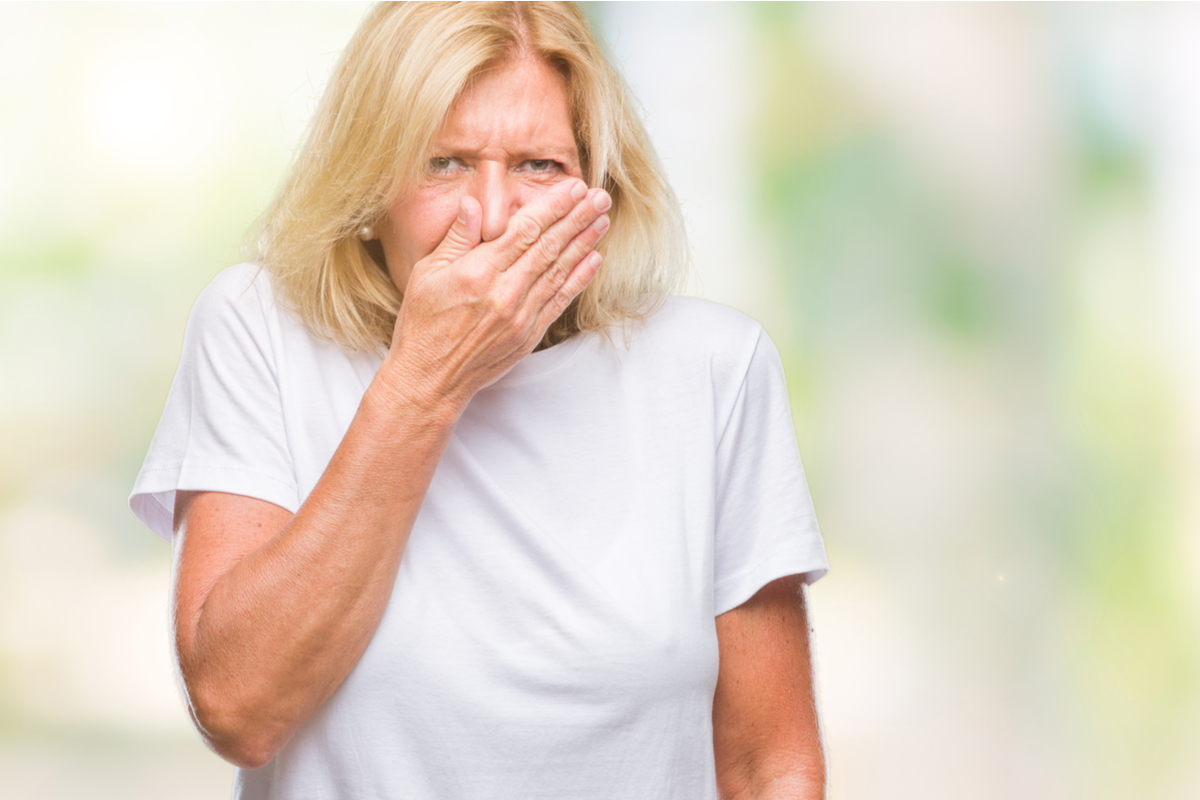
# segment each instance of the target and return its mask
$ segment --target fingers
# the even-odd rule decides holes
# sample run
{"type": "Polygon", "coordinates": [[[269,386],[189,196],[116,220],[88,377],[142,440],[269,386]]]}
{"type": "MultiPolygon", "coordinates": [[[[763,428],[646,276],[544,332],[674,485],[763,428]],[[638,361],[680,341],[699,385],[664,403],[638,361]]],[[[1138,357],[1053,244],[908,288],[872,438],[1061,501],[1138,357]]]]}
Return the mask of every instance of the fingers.
{"type": "Polygon", "coordinates": [[[592,251],[574,266],[561,285],[550,296],[536,316],[536,330],[545,331],[555,320],[559,318],[574,299],[585,290],[595,277],[602,263],[602,258],[598,252],[592,251]]]}
{"type": "Polygon", "coordinates": [[[543,268],[559,254],[553,249],[557,245],[559,249],[588,223],[584,222],[565,239],[560,232],[557,238],[541,242],[544,234],[552,229],[556,223],[587,204],[579,202],[589,195],[586,184],[582,180],[572,179],[558,184],[534,201],[520,209],[509,221],[507,231],[496,242],[498,249],[498,264],[503,271],[525,256],[537,243],[543,251],[543,268]]]}
{"type": "Polygon", "coordinates": [[[453,261],[465,255],[481,242],[482,209],[478,200],[468,195],[464,195],[461,200],[458,215],[444,238],[432,254],[435,258],[453,261]]]}
{"type": "Polygon", "coordinates": [[[497,319],[508,319],[525,333],[542,332],[593,279],[602,259],[593,249],[611,225],[605,212],[613,204],[608,194],[600,189],[588,189],[582,181],[568,180],[557,185],[513,215],[503,236],[481,245],[482,207],[472,198],[463,198],[460,214],[435,254],[456,261],[473,250],[483,257],[474,266],[487,268],[464,270],[461,275],[473,274],[476,288],[468,292],[476,296],[488,295],[488,304],[497,319]]]}
{"type": "MultiPolygon", "coordinates": [[[[602,214],[571,240],[549,267],[541,270],[538,275],[536,263],[530,265],[535,275],[533,284],[528,292],[536,307],[544,304],[561,288],[572,272],[593,250],[602,236],[607,232],[610,222],[608,215],[602,214]]],[[[554,232],[547,232],[547,237],[554,232]]],[[[600,189],[593,192],[599,193],[600,189]]]]}
{"type": "Polygon", "coordinates": [[[510,270],[529,285],[536,283],[548,271],[552,271],[555,283],[561,283],[569,271],[592,248],[607,229],[608,219],[603,212],[611,207],[611,200],[606,192],[600,189],[592,189],[565,217],[552,225],[518,260],[510,270]]]}

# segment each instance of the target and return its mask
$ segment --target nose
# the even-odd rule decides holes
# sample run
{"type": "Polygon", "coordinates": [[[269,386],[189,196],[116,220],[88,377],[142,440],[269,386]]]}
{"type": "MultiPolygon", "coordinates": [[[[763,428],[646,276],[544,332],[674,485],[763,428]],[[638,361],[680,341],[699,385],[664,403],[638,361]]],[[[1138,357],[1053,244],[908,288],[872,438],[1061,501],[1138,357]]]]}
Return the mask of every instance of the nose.
{"type": "Polygon", "coordinates": [[[491,241],[501,236],[506,229],[510,217],[521,205],[517,187],[511,184],[504,165],[492,162],[484,162],[479,165],[471,192],[481,205],[483,214],[481,234],[482,241],[491,241]]]}

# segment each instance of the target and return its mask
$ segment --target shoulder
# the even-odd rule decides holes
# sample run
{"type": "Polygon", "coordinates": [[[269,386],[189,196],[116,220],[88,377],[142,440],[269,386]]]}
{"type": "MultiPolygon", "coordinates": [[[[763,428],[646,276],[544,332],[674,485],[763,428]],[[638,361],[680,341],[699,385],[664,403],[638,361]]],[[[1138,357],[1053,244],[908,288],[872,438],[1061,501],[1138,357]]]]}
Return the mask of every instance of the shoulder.
{"type": "Polygon", "coordinates": [[[746,370],[756,350],[764,345],[774,348],[760,324],[740,311],[717,303],[697,298],[672,296],[664,298],[656,310],[647,317],[633,335],[634,345],[656,351],[680,364],[702,365],[717,379],[737,380],[746,370]]]}
{"type": "Polygon", "coordinates": [[[659,306],[645,319],[645,331],[650,337],[673,339],[686,344],[687,348],[708,352],[719,352],[738,347],[763,335],[763,329],[758,322],[736,309],[700,298],[671,296],[661,299],[659,306]]]}
{"type": "Polygon", "coordinates": [[[275,302],[270,275],[256,263],[242,263],[223,269],[202,290],[193,305],[187,321],[184,338],[184,358],[190,353],[197,353],[221,363],[228,363],[228,357],[233,353],[255,354],[256,359],[274,360],[270,354],[278,350],[281,336],[287,325],[275,302]]]}
{"type": "Polygon", "coordinates": [[[256,339],[301,327],[291,314],[286,312],[278,301],[271,274],[257,263],[240,263],[221,270],[202,290],[192,307],[188,323],[189,334],[235,333],[256,339]]]}
{"type": "Polygon", "coordinates": [[[313,333],[278,295],[272,274],[256,263],[242,263],[227,268],[218,273],[201,292],[191,309],[184,338],[184,354],[200,353],[215,363],[230,364],[238,358],[280,371],[285,363],[292,366],[291,374],[320,382],[321,376],[350,363],[355,370],[372,372],[378,364],[378,355],[347,351],[339,345],[313,333]]]}
{"type": "Polygon", "coordinates": [[[202,290],[193,307],[193,315],[218,315],[235,311],[249,311],[257,309],[261,313],[266,307],[274,305],[274,295],[269,274],[256,263],[241,263],[223,269],[202,290]]]}
{"type": "Polygon", "coordinates": [[[740,311],[728,306],[700,298],[677,296],[669,296],[662,299],[659,308],[650,316],[660,324],[708,330],[724,335],[753,332],[761,330],[759,323],[740,311]]]}

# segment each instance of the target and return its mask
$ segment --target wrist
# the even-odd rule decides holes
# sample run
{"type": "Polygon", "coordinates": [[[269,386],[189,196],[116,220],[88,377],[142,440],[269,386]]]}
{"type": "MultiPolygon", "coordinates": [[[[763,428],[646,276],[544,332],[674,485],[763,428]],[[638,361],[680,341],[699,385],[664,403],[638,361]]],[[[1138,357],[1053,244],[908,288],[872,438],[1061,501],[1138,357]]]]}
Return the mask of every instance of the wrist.
{"type": "Polygon", "coordinates": [[[433,427],[453,427],[471,398],[440,385],[430,370],[424,369],[410,360],[395,356],[394,350],[383,361],[364,397],[364,403],[390,418],[418,420],[433,427]]]}

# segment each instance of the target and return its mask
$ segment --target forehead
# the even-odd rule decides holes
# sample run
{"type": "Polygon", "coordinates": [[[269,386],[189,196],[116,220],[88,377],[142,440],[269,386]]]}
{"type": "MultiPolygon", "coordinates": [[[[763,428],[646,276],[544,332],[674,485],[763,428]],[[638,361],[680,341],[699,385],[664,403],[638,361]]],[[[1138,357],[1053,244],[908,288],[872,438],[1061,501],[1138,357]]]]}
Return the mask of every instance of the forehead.
{"type": "Polygon", "coordinates": [[[437,137],[438,147],[482,153],[494,149],[512,153],[531,149],[574,156],[576,151],[565,79],[544,61],[532,57],[503,62],[483,72],[469,83],[451,109],[437,137]]]}

